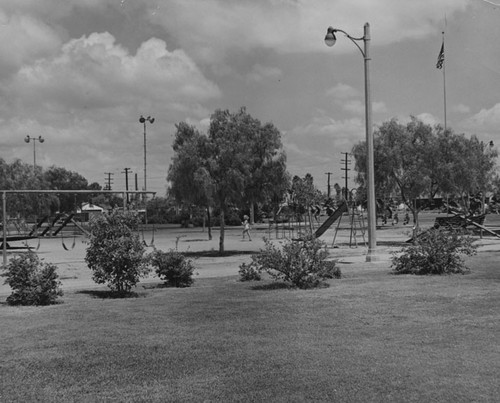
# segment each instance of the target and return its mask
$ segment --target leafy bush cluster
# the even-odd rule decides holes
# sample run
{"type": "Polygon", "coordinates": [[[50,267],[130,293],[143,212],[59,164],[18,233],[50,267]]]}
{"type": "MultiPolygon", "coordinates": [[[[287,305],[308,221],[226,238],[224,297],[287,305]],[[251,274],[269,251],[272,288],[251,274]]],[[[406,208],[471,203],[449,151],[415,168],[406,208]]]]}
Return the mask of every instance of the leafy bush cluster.
{"type": "Polygon", "coordinates": [[[58,279],[57,268],[54,264],[41,262],[36,253],[29,251],[11,259],[6,268],[6,272],[1,275],[6,278],[5,283],[9,285],[13,292],[7,299],[7,303],[14,305],[47,305],[55,303],[58,297],[64,295],[60,287],[61,283],[58,279]]]}
{"type": "Polygon", "coordinates": [[[137,231],[139,223],[139,217],[135,214],[115,211],[107,215],[102,215],[93,220],[90,227],[91,233],[89,245],[86,252],[85,261],[93,272],[93,280],[99,284],[107,284],[111,290],[120,293],[129,293],[132,287],[138,283],[140,278],[146,276],[149,272],[148,262],[144,256],[145,248],[137,231]]]}
{"type": "Polygon", "coordinates": [[[267,272],[274,280],[287,282],[298,288],[305,289],[317,287],[326,279],[341,277],[341,271],[336,265],[334,261],[326,261],[328,253],[323,242],[319,240],[313,235],[309,235],[300,241],[288,241],[283,245],[281,249],[272,244],[269,240],[265,239],[265,248],[258,253],[252,256],[252,264],[248,267],[240,268],[240,272],[246,273],[255,271],[259,273],[263,271],[267,272]]]}
{"type": "Polygon", "coordinates": [[[473,238],[462,231],[447,231],[440,229],[433,229],[416,240],[416,243],[404,247],[401,254],[395,254],[392,259],[392,265],[394,273],[399,274],[409,274],[424,275],[431,274],[435,275],[459,273],[463,274],[469,271],[464,262],[464,256],[471,256],[475,254],[477,246],[473,244],[473,238]]]}
{"type": "Polygon", "coordinates": [[[253,260],[250,264],[244,263],[240,264],[239,268],[240,280],[241,281],[260,281],[262,277],[261,275],[261,271],[260,269],[254,261],[253,260]]]}
{"type": "Polygon", "coordinates": [[[159,278],[164,281],[167,286],[178,287],[189,287],[194,283],[193,274],[195,267],[192,261],[176,250],[171,250],[168,252],[164,252],[160,250],[154,250],[149,257],[151,264],[157,268],[155,270],[159,278]]]}

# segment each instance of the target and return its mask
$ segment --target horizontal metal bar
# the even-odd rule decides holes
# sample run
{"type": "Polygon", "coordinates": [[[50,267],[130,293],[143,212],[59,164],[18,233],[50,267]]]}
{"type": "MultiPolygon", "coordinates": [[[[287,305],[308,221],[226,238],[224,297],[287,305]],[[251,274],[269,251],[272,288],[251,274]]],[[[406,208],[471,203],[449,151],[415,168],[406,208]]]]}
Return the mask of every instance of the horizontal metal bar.
{"type": "Polygon", "coordinates": [[[158,192],[148,191],[134,191],[128,190],[130,191],[124,190],[117,191],[111,190],[52,190],[54,189],[48,190],[25,190],[19,189],[21,190],[0,190],[0,193],[12,194],[13,193],[45,193],[49,194],[66,193],[92,194],[96,193],[109,194],[121,194],[125,193],[132,194],[155,194],[158,192]]]}

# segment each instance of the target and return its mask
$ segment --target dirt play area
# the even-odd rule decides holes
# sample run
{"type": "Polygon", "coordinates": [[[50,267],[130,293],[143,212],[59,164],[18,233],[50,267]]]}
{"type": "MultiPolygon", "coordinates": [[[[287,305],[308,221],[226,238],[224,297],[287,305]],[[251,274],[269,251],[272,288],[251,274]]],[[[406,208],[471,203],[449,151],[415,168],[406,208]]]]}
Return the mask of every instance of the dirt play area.
{"type": "MultiPolygon", "coordinates": [[[[264,237],[274,242],[279,242],[296,235],[285,228],[271,229],[263,223],[252,228],[252,241],[242,240],[242,227],[227,227],[225,233],[225,256],[216,256],[219,246],[219,228],[212,229],[213,239],[208,241],[208,232],[200,228],[181,228],[177,225],[169,225],[154,228],[154,240],[152,227],[140,234],[148,245],[153,239],[155,248],[165,251],[176,248],[181,252],[190,252],[196,268],[195,278],[238,276],[239,265],[243,262],[249,262],[252,254],[264,247],[264,237]]],[[[365,268],[385,266],[389,271],[391,253],[400,249],[411,233],[411,227],[400,224],[394,226],[390,224],[377,228],[377,262],[367,263],[365,257],[367,250],[360,231],[354,235],[346,222],[336,231],[333,225],[321,238],[328,247],[332,259],[337,259],[344,274],[351,268],[365,268]]],[[[87,245],[85,236],[80,235],[75,237],[55,238],[41,238],[38,250],[38,240],[34,239],[27,242],[45,262],[49,262],[57,265],[63,291],[107,288],[93,282],[90,271],[84,260],[87,245]],[[63,241],[69,251],[63,248],[63,241]]],[[[500,239],[485,236],[480,242],[479,252],[490,250],[500,251],[500,239]]],[[[161,281],[152,273],[148,278],[142,279],[138,286],[161,281]]],[[[10,294],[10,288],[1,281],[0,288],[1,299],[10,294]]],[[[18,253],[22,253],[22,250],[7,250],[8,258],[18,253]]],[[[433,220],[433,216],[422,222],[428,226],[433,220]]],[[[150,246],[145,249],[152,252],[153,248],[150,246]]],[[[15,246],[21,246],[22,242],[17,242],[15,246]]]]}

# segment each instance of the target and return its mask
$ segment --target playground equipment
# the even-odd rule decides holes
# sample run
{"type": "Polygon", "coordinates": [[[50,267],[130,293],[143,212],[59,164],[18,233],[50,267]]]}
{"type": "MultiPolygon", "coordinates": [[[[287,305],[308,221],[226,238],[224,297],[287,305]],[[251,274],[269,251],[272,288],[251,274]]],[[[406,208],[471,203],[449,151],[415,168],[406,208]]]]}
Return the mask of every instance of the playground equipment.
{"type": "MultiPolygon", "coordinates": [[[[154,196],[157,192],[149,191],[128,191],[96,190],[0,190],[2,197],[2,243],[1,243],[3,258],[3,267],[7,267],[7,249],[14,249],[7,242],[21,241],[21,240],[26,242],[27,239],[40,238],[38,235],[38,231],[44,222],[48,220],[48,217],[44,217],[36,223],[35,228],[27,235],[12,236],[7,234],[8,230],[7,221],[7,195],[12,194],[60,194],[64,193],[77,194],[122,194],[124,203],[123,209],[127,210],[127,198],[128,194],[151,194],[154,196]]],[[[69,215],[63,222],[64,226],[58,227],[56,234],[60,232],[65,225],[72,221],[73,216],[69,215]]],[[[63,244],[64,248],[69,250],[70,249],[63,244]]],[[[54,225],[58,220],[53,220],[54,225]]]]}
{"type": "MultiPolygon", "coordinates": [[[[452,216],[436,217],[434,224],[431,228],[416,235],[417,239],[425,237],[429,232],[441,228],[447,230],[451,230],[470,227],[478,228],[481,232],[481,236],[483,231],[497,238],[500,238],[499,234],[483,225],[487,214],[483,214],[475,216],[467,216],[458,211],[449,210],[452,216]]],[[[415,238],[414,236],[406,241],[408,243],[413,242],[415,238]]]]}
{"type": "Polygon", "coordinates": [[[143,245],[147,247],[152,247],[156,244],[154,244],[155,240],[155,234],[156,230],[155,226],[153,226],[152,231],[152,237],[150,243],[148,244],[145,239],[144,227],[141,228],[142,240],[143,245]]]}
{"type": "Polygon", "coordinates": [[[330,226],[336,221],[340,218],[341,218],[343,213],[348,212],[348,206],[346,202],[344,201],[327,219],[315,232],[315,237],[318,238],[325,233],[330,226]]]}
{"type": "Polygon", "coordinates": [[[10,242],[22,241],[26,242],[27,240],[37,238],[36,236],[32,236],[18,235],[20,236],[12,235],[5,235],[0,245],[1,249],[25,249],[30,248],[25,245],[26,246],[14,246],[10,245],[10,242]]]}
{"type": "Polygon", "coordinates": [[[349,230],[349,239],[348,243],[349,247],[358,247],[358,236],[361,236],[362,241],[366,246],[367,244],[365,236],[366,228],[364,218],[362,214],[357,208],[353,202],[344,202],[345,207],[342,215],[340,216],[335,229],[335,233],[333,238],[332,245],[334,248],[336,245],[337,237],[339,232],[343,229],[349,230]],[[344,228],[341,228],[341,224],[343,215],[348,217],[348,226],[344,228]]]}
{"type": "MultiPolygon", "coordinates": [[[[332,245],[334,247],[339,231],[345,229],[340,227],[343,215],[347,215],[349,227],[347,228],[350,232],[349,237],[349,247],[358,247],[358,236],[361,236],[363,243],[366,245],[365,233],[366,227],[363,216],[357,209],[353,202],[348,202],[343,200],[336,210],[332,211],[327,218],[313,233],[316,238],[323,236],[327,230],[331,228],[334,223],[337,223],[332,245]]],[[[299,240],[300,238],[294,237],[296,228],[300,234],[300,221],[296,222],[287,219],[280,227],[276,221],[276,238],[279,238],[280,230],[284,238],[288,232],[288,238],[299,240]]],[[[305,229],[314,227],[314,222],[311,218],[309,224],[303,223],[305,229]]],[[[269,235],[271,235],[273,223],[269,222],[269,235]]]]}

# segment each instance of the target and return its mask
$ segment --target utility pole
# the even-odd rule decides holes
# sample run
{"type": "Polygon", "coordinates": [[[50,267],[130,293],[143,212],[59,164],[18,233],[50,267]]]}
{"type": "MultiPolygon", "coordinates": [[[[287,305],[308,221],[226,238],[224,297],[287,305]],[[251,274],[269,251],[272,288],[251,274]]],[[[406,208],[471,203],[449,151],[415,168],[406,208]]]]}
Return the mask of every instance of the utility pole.
{"type": "Polygon", "coordinates": [[[113,183],[112,175],[114,175],[114,173],[110,172],[105,172],[105,176],[106,174],[107,178],[105,178],[105,185],[104,190],[112,190],[112,181],[113,183]]]}
{"type": "MultiPolygon", "coordinates": [[[[135,191],[138,191],[138,175],[139,174],[135,173],[135,191]]],[[[135,202],[137,203],[138,201],[138,197],[136,193],[135,198],[135,202]]]]}
{"type": "Polygon", "coordinates": [[[349,180],[348,172],[350,169],[349,170],[348,166],[351,162],[352,161],[348,158],[349,154],[350,153],[344,152],[340,153],[343,154],[345,158],[340,162],[344,163],[344,167],[340,169],[345,172],[345,200],[348,201],[349,199],[348,194],[349,196],[348,183],[348,178],[349,180]]]}
{"type": "Polygon", "coordinates": [[[330,199],[331,197],[331,191],[330,178],[332,174],[332,172],[327,172],[324,174],[326,174],[328,179],[327,180],[327,198],[330,199]]]}
{"type": "Polygon", "coordinates": [[[129,203],[129,196],[128,192],[129,188],[128,183],[128,174],[131,173],[132,173],[131,168],[124,168],[124,172],[123,170],[122,173],[125,173],[126,185],[126,194],[127,206],[129,203]]]}

